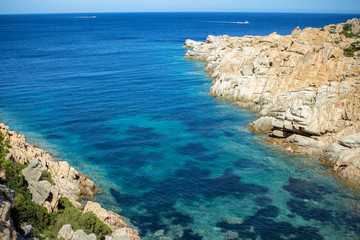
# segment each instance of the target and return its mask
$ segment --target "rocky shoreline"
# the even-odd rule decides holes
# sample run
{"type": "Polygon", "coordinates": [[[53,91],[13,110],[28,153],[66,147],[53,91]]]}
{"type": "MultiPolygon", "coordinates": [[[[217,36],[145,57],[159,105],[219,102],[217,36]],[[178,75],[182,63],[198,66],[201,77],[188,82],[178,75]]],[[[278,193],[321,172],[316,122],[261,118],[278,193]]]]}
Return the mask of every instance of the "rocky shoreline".
{"type": "MultiPolygon", "coordinates": [[[[8,126],[0,122],[0,132],[4,138],[4,142],[8,142],[11,147],[5,157],[5,160],[10,160],[16,163],[27,165],[28,166],[21,171],[28,184],[28,188],[32,195],[32,200],[38,204],[46,208],[48,212],[52,212],[57,211],[60,198],[65,197],[78,209],[84,212],[92,212],[104,223],[112,230],[112,235],[105,238],[108,240],[140,240],[138,233],[135,229],[129,228],[123,217],[111,211],[107,211],[95,202],[88,201],[84,207],[80,196],[86,196],[93,197],[96,191],[95,183],[87,176],[78,172],[65,161],[58,161],[52,157],[50,153],[26,142],[24,135],[10,130],[8,126]],[[43,171],[50,172],[52,183],[42,178],[43,171]]],[[[3,229],[8,229],[7,234],[3,235],[4,239],[17,239],[14,227],[11,225],[10,212],[15,193],[11,190],[2,185],[0,197],[4,199],[0,205],[0,221],[9,227],[3,229]]],[[[96,239],[95,234],[91,237],[80,231],[79,233],[72,231],[71,227],[67,226],[59,232],[59,237],[63,237],[65,240],[76,239],[96,239]],[[84,236],[84,238],[79,238],[79,236],[84,236]]],[[[0,177],[5,175],[0,173],[0,177]]]]}
{"type": "Polygon", "coordinates": [[[183,47],[189,48],[184,58],[205,61],[205,70],[210,78],[214,79],[210,91],[212,95],[234,101],[240,106],[259,112],[259,119],[249,124],[249,129],[255,132],[263,132],[268,133],[267,142],[284,146],[293,153],[319,156],[321,160],[334,166],[333,172],[347,181],[360,185],[360,161],[359,157],[360,141],[360,41],[360,19],[355,18],[344,23],[328,25],[323,28],[306,28],[302,30],[298,27],[289,35],[284,36],[274,33],[267,36],[246,36],[242,37],[216,36],[208,36],[206,42],[199,42],[188,39],[183,47]]]}

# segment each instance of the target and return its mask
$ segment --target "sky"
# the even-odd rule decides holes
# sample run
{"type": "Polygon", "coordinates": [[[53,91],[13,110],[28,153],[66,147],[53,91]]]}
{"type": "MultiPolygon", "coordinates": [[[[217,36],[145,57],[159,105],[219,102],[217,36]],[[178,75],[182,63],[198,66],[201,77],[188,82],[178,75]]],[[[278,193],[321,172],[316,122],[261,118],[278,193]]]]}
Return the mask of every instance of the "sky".
{"type": "Polygon", "coordinates": [[[326,13],[360,13],[360,0],[125,0],[35,0],[0,0],[0,14],[42,13],[74,13],[111,12],[293,12],[326,13]]]}

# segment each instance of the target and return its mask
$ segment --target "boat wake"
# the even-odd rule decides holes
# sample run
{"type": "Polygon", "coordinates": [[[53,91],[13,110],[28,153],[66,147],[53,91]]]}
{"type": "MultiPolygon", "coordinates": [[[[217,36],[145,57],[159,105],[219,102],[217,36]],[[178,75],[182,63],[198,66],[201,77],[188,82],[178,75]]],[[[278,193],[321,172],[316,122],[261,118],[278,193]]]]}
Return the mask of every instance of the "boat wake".
{"type": "Polygon", "coordinates": [[[240,24],[248,24],[251,22],[247,21],[206,21],[208,22],[223,23],[240,24]]]}

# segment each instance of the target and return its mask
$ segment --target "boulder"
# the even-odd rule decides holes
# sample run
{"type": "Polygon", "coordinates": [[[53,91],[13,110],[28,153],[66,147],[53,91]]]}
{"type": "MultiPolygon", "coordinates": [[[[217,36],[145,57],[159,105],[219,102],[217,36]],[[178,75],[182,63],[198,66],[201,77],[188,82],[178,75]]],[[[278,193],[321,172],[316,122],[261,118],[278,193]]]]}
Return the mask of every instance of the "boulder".
{"type": "Polygon", "coordinates": [[[29,224],[25,222],[23,223],[21,223],[20,228],[21,231],[20,231],[25,238],[27,238],[31,237],[32,225],[29,224]]]}
{"type": "Polygon", "coordinates": [[[71,240],[74,234],[74,232],[70,224],[67,224],[63,225],[61,229],[60,229],[58,233],[57,238],[63,238],[65,240],[71,240]]]}
{"type": "Polygon", "coordinates": [[[262,117],[251,123],[249,123],[249,128],[251,131],[258,132],[262,132],[269,133],[270,131],[273,127],[272,123],[274,119],[273,117],[265,116],[266,117],[262,117]]]}
{"type": "Polygon", "coordinates": [[[78,229],[80,230],[75,231],[71,240],[97,240],[96,235],[92,233],[92,234],[87,235],[82,229],[78,229]]]}
{"type": "Polygon", "coordinates": [[[325,149],[323,154],[320,159],[328,163],[334,164],[339,160],[340,154],[344,151],[349,149],[337,143],[332,143],[330,146],[325,149]]]}
{"type": "Polygon", "coordinates": [[[352,148],[360,148],[360,133],[358,133],[356,134],[347,136],[342,138],[338,140],[339,144],[345,147],[352,148]]]}

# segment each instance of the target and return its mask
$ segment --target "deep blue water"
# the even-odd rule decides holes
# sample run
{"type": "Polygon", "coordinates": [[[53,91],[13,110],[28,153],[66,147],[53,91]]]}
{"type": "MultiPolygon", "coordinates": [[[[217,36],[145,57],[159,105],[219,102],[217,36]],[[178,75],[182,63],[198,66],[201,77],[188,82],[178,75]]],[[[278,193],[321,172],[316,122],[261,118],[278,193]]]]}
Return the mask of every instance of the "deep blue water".
{"type": "Polygon", "coordinates": [[[240,239],[360,239],[360,195],[358,189],[347,185],[328,172],[329,167],[320,164],[317,159],[284,154],[281,148],[267,145],[260,139],[264,136],[248,132],[247,124],[257,118],[255,113],[241,109],[230,102],[207,95],[211,81],[203,71],[203,63],[183,59],[185,50],[181,47],[187,38],[204,41],[209,34],[216,35],[227,34],[233,36],[270,34],[275,31],[281,34],[288,34],[296,27],[322,27],[327,24],[343,22],[358,15],[312,14],[208,13],[124,13],[114,14],[0,15],[0,119],[17,131],[25,133],[27,139],[51,152],[60,160],[65,160],[93,178],[102,191],[96,198],[103,205],[129,218],[144,239],[222,239],[232,231],[238,233],[240,239]],[[155,237],[154,233],[159,230],[164,230],[164,237],[155,237]],[[251,24],[235,24],[246,20],[251,24]]]}

